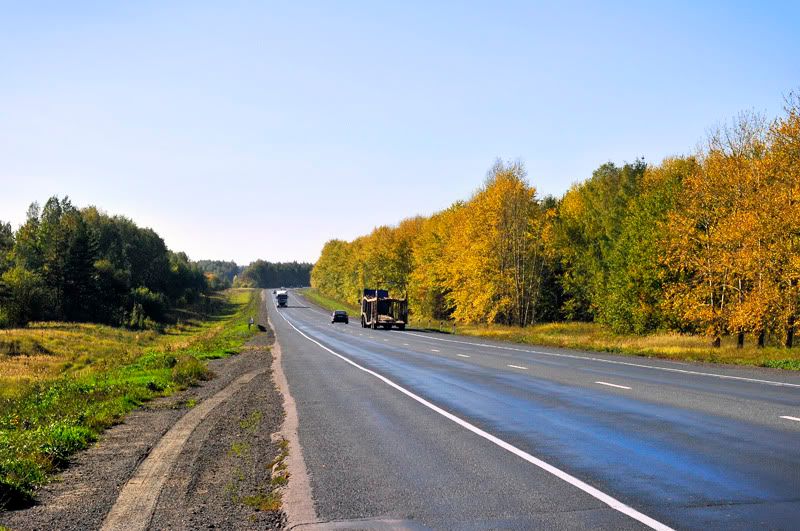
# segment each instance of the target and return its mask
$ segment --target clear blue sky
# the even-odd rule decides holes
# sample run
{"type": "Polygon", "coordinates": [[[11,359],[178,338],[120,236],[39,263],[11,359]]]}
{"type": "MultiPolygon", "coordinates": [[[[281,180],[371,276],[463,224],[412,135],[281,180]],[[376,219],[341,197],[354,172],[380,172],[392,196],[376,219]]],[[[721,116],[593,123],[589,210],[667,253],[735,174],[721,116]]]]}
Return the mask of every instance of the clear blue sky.
{"type": "Polygon", "coordinates": [[[749,108],[773,117],[780,112],[784,95],[800,86],[800,2],[792,2],[444,2],[33,2],[6,2],[0,14],[0,220],[22,223],[28,203],[67,194],[80,206],[92,204],[156,229],[172,249],[186,251],[192,258],[298,260],[315,261],[324,242],[332,237],[350,238],[416,214],[428,214],[470,196],[496,158],[523,159],[540,194],[560,194],[605,161],[623,162],[642,156],[654,163],[669,155],[691,152],[709,128],[749,108]]]}

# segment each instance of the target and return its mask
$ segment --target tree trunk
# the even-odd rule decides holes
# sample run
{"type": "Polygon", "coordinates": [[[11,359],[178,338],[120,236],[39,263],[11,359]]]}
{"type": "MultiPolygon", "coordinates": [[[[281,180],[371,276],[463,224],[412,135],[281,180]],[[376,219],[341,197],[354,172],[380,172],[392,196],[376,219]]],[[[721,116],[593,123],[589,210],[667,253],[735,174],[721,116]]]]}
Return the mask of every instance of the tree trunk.
{"type": "Polygon", "coordinates": [[[758,346],[759,348],[763,348],[765,346],[766,332],[765,330],[762,330],[759,335],[758,338],[758,346]]]}
{"type": "Polygon", "coordinates": [[[786,334],[786,342],[785,344],[786,348],[793,348],[793,342],[795,326],[795,317],[791,316],[788,321],[788,324],[786,334]]]}
{"type": "Polygon", "coordinates": [[[721,344],[721,338],[722,337],[718,336],[713,340],[712,345],[715,348],[720,348],[721,344]]]}
{"type": "Polygon", "coordinates": [[[737,335],[737,348],[743,348],[744,344],[744,340],[745,336],[744,332],[739,332],[737,335]]]}

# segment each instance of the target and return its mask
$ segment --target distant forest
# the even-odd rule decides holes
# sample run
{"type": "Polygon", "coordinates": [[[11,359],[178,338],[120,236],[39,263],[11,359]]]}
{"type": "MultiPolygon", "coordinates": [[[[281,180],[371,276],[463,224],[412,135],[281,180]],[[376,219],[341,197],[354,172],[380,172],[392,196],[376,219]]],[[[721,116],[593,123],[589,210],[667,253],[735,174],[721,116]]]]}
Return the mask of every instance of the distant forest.
{"type": "Polygon", "coordinates": [[[229,287],[252,287],[269,288],[310,286],[310,274],[313,264],[296,262],[276,263],[258,260],[247,266],[241,266],[232,261],[199,260],[195,262],[201,270],[205,272],[211,286],[215,289],[223,289],[229,287]]]}
{"type": "Polygon", "coordinates": [[[660,330],[705,334],[719,347],[721,336],[736,335],[740,346],[746,334],[755,336],[760,347],[767,342],[791,345],[800,313],[800,97],[789,96],[784,114],[770,122],[754,114],[742,114],[731,124],[711,132],[704,146],[692,155],[667,158],[657,165],[638,160],[622,165],[603,163],[588,179],[572,186],[562,197],[539,197],[521,162],[498,162],[489,172],[483,185],[470,197],[430,216],[407,219],[396,226],[382,226],[352,241],[332,240],[326,243],[312,273],[312,285],[327,295],[356,303],[363,287],[386,288],[400,296],[408,294],[414,315],[470,323],[494,323],[523,326],[534,323],[567,320],[600,322],[615,332],[642,334],[660,330]]]}
{"type": "Polygon", "coordinates": [[[92,206],[79,209],[67,198],[52,197],[41,207],[35,202],[29,207],[26,222],[15,231],[10,224],[0,221],[0,328],[22,326],[31,321],[61,321],[94,322],[138,328],[151,328],[170,320],[170,311],[175,308],[196,306],[204,303],[207,292],[232,287],[307,286],[312,265],[299,263],[272,263],[259,260],[245,267],[229,262],[204,260],[193,262],[183,253],[169,250],[160,236],[153,229],[139,227],[127,217],[109,215],[92,206]]]}

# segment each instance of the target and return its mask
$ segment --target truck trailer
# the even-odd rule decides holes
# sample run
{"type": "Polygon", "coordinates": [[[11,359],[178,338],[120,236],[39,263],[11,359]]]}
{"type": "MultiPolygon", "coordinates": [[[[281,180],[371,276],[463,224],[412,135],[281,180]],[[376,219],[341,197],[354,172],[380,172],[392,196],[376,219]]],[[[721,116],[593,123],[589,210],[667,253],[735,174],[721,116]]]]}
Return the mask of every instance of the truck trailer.
{"type": "Polygon", "coordinates": [[[372,289],[364,289],[361,304],[361,324],[362,328],[369,328],[376,329],[380,327],[388,329],[395,325],[399,330],[404,330],[408,321],[408,302],[406,297],[402,299],[389,297],[388,290],[372,289]]]}

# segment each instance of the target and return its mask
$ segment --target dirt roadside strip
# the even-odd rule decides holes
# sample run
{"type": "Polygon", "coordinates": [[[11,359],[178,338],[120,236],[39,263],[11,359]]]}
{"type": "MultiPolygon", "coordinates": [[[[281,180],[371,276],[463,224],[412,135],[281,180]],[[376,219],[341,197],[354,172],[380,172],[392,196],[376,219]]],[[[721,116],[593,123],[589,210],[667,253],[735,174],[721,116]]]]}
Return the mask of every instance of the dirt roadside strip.
{"type": "MultiPolygon", "coordinates": [[[[199,386],[149,403],[128,415],[125,422],[105,432],[99,443],[77,455],[61,476],[40,491],[38,504],[28,509],[0,513],[0,525],[16,530],[141,529],[185,529],[208,528],[245,529],[278,529],[287,526],[287,512],[292,522],[314,522],[314,511],[296,432],[297,422],[296,413],[284,415],[282,403],[292,406],[291,398],[284,394],[288,389],[280,367],[280,350],[271,327],[267,326],[268,332],[255,336],[238,355],[209,363],[217,377],[199,386]],[[274,489],[272,466],[281,452],[283,438],[290,442],[286,464],[291,478],[287,486],[281,487],[284,511],[274,508],[264,509],[263,503],[274,489]]],[[[258,323],[269,324],[263,303],[259,311],[258,323]]]]}
{"type": "Polygon", "coordinates": [[[134,475],[126,484],[100,528],[104,531],[135,531],[144,530],[149,527],[154,510],[164,484],[171,472],[189,437],[214,408],[228,400],[259,374],[263,373],[268,369],[264,368],[246,373],[235,380],[222,390],[187,413],[164,435],[156,446],[139,466],[134,475]]]}

